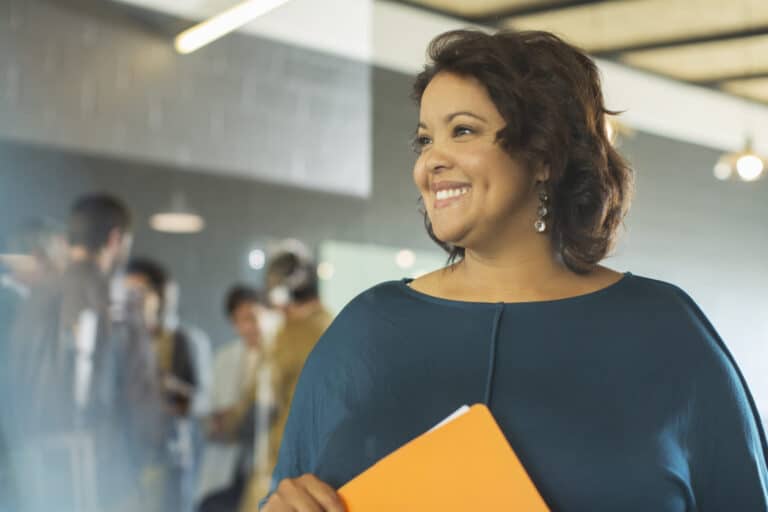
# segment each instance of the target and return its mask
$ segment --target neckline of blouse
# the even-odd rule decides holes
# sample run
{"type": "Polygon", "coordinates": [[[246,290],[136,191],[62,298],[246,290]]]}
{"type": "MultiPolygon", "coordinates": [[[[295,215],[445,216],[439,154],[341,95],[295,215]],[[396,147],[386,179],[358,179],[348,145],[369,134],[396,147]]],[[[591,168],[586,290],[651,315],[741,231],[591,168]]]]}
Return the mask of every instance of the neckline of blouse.
{"type": "Polygon", "coordinates": [[[552,305],[576,303],[605,295],[612,292],[621,287],[634,277],[632,273],[627,271],[623,275],[619,280],[607,286],[597,290],[583,294],[557,299],[538,301],[504,302],[480,302],[451,299],[435,296],[413,289],[409,284],[415,279],[411,278],[404,278],[397,282],[402,291],[411,296],[421,300],[442,305],[468,307],[481,307],[497,306],[501,304],[505,306],[521,306],[530,305],[537,306],[552,305]]]}

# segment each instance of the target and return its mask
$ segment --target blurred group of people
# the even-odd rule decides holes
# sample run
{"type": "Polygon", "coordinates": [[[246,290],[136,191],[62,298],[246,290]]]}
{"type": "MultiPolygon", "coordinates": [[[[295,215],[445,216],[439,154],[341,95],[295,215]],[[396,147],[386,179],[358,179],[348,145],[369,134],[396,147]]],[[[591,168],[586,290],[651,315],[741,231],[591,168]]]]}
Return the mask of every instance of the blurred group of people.
{"type": "Polygon", "coordinates": [[[48,219],[26,222],[8,239],[0,263],[0,393],[4,410],[0,422],[0,510],[35,511],[39,510],[205,512],[256,510],[258,501],[267,492],[293,390],[306,357],[332,319],[320,301],[314,262],[305,247],[297,241],[284,241],[268,261],[264,288],[237,283],[225,294],[223,311],[238,336],[211,355],[211,344],[203,330],[178,318],[180,290],[167,268],[151,258],[131,258],[132,214],[119,199],[101,193],[78,198],[65,225],[48,219]]]}

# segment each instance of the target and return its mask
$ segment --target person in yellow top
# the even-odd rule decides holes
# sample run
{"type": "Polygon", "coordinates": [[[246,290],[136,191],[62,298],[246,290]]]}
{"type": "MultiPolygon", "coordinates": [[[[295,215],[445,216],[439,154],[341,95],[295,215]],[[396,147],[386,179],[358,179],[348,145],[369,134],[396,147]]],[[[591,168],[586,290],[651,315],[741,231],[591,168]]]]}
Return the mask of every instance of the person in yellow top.
{"type": "Polygon", "coordinates": [[[162,397],[162,410],[160,424],[162,442],[155,455],[156,460],[145,468],[144,475],[147,487],[158,494],[158,510],[170,510],[189,511],[192,507],[191,487],[194,475],[194,449],[192,445],[194,422],[192,407],[200,392],[201,370],[194,359],[193,342],[187,330],[167,321],[169,309],[172,305],[167,293],[171,282],[171,277],[167,269],[158,262],[145,258],[135,258],[128,262],[125,272],[125,284],[128,289],[142,297],[145,324],[151,334],[154,359],[157,368],[157,391],[162,397]]]}
{"type": "Polygon", "coordinates": [[[241,506],[242,511],[257,509],[258,500],[263,496],[276,461],[294,390],[305,361],[317,341],[332,321],[332,317],[320,300],[318,281],[315,265],[305,247],[298,241],[290,240],[282,243],[281,247],[272,257],[267,265],[266,282],[270,304],[282,312],[283,322],[277,333],[273,348],[268,357],[272,371],[272,382],[276,412],[271,424],[268,441],[269,453],[266,459],[266,470],[255,472],[241,506]]]}

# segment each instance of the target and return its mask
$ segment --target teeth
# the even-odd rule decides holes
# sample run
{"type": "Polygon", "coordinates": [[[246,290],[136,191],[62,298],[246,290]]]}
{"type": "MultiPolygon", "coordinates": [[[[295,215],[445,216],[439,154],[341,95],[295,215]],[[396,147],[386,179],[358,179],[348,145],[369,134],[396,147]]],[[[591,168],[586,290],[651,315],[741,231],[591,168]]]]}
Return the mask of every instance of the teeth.
{"type": "Polygon", "coordinates": [[[460,196],[465,194],[469,191],[469,187],[462,188],[444,190],[441,190],[436,193],[436,200],[443,200],[460,196]]]}

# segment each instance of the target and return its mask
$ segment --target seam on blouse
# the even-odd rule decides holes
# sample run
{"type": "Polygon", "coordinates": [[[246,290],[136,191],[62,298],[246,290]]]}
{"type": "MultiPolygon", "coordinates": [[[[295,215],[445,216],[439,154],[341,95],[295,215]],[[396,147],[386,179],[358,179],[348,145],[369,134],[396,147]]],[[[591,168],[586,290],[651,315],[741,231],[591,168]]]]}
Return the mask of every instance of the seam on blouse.
{"type": "Polygon", "coordinates": [[[490,402],[492,393],[493,381],[495,370],[496,355],[498,342],[498,338],[500,323],[504,309],[504,303],[498,303],[496,306],[496,310],[492,332],[489,353],[489,360],[486,385],[483,401],[486,407],[490,407],[490,402]]]}

